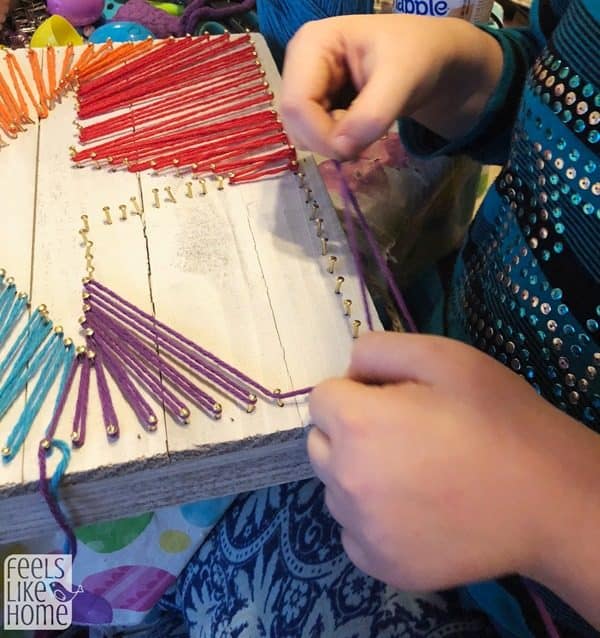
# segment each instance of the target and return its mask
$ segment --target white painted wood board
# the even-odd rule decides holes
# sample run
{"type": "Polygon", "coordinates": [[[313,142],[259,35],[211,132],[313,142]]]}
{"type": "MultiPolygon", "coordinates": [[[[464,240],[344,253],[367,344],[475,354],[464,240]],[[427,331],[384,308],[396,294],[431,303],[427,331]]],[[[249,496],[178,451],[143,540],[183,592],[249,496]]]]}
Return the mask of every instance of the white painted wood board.
{"type": "MultiPolygon", "coordinates": [[[[33,306],[46,303],[53,321],[78,343],[84,254],[79,233],[81,214],[88,214],[97,280],[268,387],[288,390],[312,384],[345,371],[352,343],[351,320],[361,317],[359,288],[344,236],[311,156],[300,163],[319,206],[329,253],[325,255],[296,176],[289,173],[277,178],[219,189],[209,180],[205,196],[194,180],[192,198],[186,196],[188,177],[73,168],[68,151],[74,137],[74,99],[69,96],[51,112],[49,118],[0,151],[0,189],[5,195],[5,217],[16,220],[0,234],[0,264],[16,276],[21,288],[31,293],[33,306]],[[170,185],[177,203],[162,201],[160,208],[153,207],[153,187],[162,193],[170,185]],[[144,204],[144,215],[131,215],[131,196],[144,204]],[[344,298],[354,299],[353,318],[343,316],[344,298]],[[334,294],[336,276],[345,276],[342,295],[334,294]],[[111,206],[113,224],[104,223],[103,206],[111,206]],[[119,220],[118,205],[128,204],[128,220],[119,220]],[[330,253],[338,258],[334,275],[328,272],[330,253]]],[[[194,408],[188,426],[175,422],[156,407],[160,420],[156,433],[145,432],[111,382],[115,404],[121,423],[121,437],[115,442],[106,440],[95,389],[92,383],[88,438],[83,448],[74,449],[62,493],[63,502],[74,523],[80,524],[310,476],[303,437],[309,420],[306,399],[288,401],[283,408],[260,399],[254,414],[222,398],[223,416],[218,422],[194,408]]],[[[0,542],[35,536],[45,531],[52,520],[37,492],[37,445],[52,414],[53,394],[38,418],[19,459],[0,468],[0,542]]],[[[256,46],[276,95],[279,80],[262,38],[257,37],[256,46]]],[[[68,439],[75,397],[72,392],[56,436],[68,439]]],[[[11,425],[6,418],[0,424],[0,441],[11,425]]]]}

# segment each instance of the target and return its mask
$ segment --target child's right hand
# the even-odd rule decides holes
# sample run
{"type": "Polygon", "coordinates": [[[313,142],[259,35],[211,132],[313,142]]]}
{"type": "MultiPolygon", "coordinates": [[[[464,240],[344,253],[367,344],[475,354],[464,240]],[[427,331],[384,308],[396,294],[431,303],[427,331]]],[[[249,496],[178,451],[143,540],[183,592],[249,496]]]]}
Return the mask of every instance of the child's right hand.
{"type": "Polygon", "coordinates": [[[288,46],[284,65],[281,110],[287,131],[298,146],[341,159],[351,158],[386,133],[393,121],[400,116],[410,116],[447,139],[461,135],[472,127],[497,84],[502,70],[502,50],[494,38],[463,20],[386,14],[380,15],[338,17],[308,23],[299,30],[288,46]],[[347,111],[334,118],[331,112],[337,96],[350,82],[358,94],[347,111]]]}

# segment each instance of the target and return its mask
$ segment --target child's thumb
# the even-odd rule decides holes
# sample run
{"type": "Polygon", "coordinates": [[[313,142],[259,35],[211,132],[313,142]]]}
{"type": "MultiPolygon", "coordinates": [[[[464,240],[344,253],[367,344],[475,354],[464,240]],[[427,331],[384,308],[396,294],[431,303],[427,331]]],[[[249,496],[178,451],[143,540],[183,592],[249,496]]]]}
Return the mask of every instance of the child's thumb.
{"type": "Polygon", "coordinates": [[[334,126],[331,135],[331,147],[340,159],[349,159],[354,158],[363,150],[386,134],[398,116],[405,112],[407,107],[407,96],[399,82],[395,86],[390,80],[391,74],[380,68],[364,86],[345,113],[334,126]]]}

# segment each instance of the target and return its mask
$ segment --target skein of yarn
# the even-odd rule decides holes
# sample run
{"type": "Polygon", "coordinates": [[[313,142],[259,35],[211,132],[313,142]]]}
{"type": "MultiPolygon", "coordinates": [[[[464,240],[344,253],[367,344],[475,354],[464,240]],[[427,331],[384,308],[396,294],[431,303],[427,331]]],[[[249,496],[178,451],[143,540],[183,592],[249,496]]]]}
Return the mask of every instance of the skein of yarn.
{"type": "Polygon", "coordinates": [[[257,0],[257,8],[260,30],[269,45],[272,54],[278,66],[282,66],[285,48],[288,42],[299,28],[306,22],[334,16],[372,13],[374,0],[257,0]]]}

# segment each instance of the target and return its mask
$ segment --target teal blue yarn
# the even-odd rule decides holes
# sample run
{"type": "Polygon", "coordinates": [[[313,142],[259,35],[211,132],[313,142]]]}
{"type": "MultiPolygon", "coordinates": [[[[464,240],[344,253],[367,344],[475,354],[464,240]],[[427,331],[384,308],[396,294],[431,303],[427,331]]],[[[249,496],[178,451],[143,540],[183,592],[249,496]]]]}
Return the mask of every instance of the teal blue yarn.
{"type": "MultiPolygon", "coordinates": [[[[5,446],[9,449],[9,453],[3,455],[3,462],[7,463],[11,461],[19,451],[29,432],[33,423],[43,404],[61,369],[70,363],[72,356],[72,352],[64,346],[61,334],[55,334],[48,341],[46,345],[30,367],[37,369],[45,361],[36,384],[29,396],[22,412],[7,439],[5,446]]],[[[29,368],[26,373],[29,377],[29,368]]]]}
{"type": "Polygon", "coordinates": [[[3,377],[16,355],[21,353],[11,372],[11,376],[26,364],[36,351],[52,329],[52,324],[36,310],[30,318],[4,358],[0,363],[0,380],[3,377]]]}
{"type": "MultiPolygon", "coordinates": [[[[39,348],[41,342],[37,338],[41,335],[43,340],[51,328],[50,321],[48,327],[41,325],[36,329],[36,339],[31,339],[36,345],[35,349],[30,343],[26,343],[25,346],[16,359],[9,375],[0,388],[0,419],[4,416],[10,407],[25,388],[26,384],[32,379],[55,346],[56,339],[49,339],[39,348]]],[[[58,342],[62,347],[62,338],[58,342]]]]}
{"type": "MultiPolygon", "coordinates": [[[[26,297],[21,297],[16,295],[16,290],[14,290],[13,295],[12,304],[6,303],[2,308],[2,317],[0,317],[0,347],[2,346],[27,309],[28,301],[26,297]]],[[[11,292],[12,286],[6,290],[11,292]]]]}
{"type": "Polygon", "coordinates": [[[3,324],[7,314],[14,299],[17,293],[16,288],[14,284],[4,288],[0,294],[0,325],[3,324]]]}
{"type": "Polygon", "coordinates": [[[283,62],[285,48],[292,37],[301,26],[307,22],[334,16],[371,13],[373,9],[373,0],[257,0],[257,9],[260,31],[264,36],[271,50],[272,55],[280,68],[283,62]]]}

